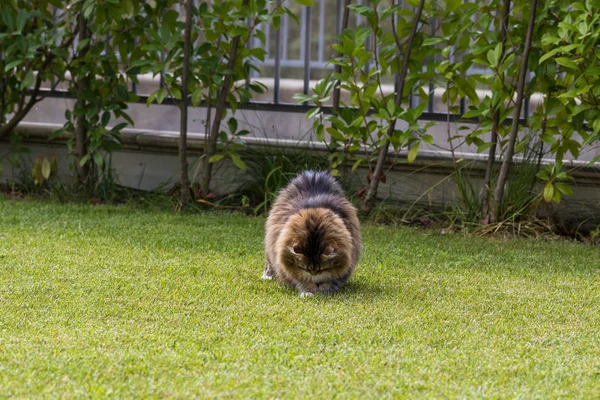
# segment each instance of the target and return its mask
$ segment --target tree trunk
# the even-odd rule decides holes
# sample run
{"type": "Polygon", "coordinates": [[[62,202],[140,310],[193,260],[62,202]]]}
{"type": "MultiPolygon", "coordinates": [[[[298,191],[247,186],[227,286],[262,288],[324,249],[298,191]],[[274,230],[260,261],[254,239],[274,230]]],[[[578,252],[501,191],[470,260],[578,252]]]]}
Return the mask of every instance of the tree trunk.
{"type": "MultiPolygon", "coordinates": [[[[88,149],[87,130],[85,124],[85,114],[81,111],[85,109],[87,102],[83,99],[78,97],[74,109],[79,110],[79,114],[76,118],[75,131],[74,133],[78,183],[89,191],[91,191],[93,184],[91,174],[93,159],[90,158],[83,166],[80,161],[88,154],[88,149]]],[[[83,15],[83,11],[80,11],[78,18],[79,42],[89,38],[89,34],[86,21],[83,15]]],[[[80,76],[76,82],[76,86],[78,93],[83,93],[88,84],[86,76],[80,76]]],[[[85,56],[88,51],[88,46],[85,46],[77,56],[80,60],[85,56]]]]}
{"type": "MultiPolygon", "coordinates": [[[[378,157],[376,166],[371,178],[372,179],[361,207],[361,211],[366,214],[371,211],[375,204],[378,186],[383,170],[384,163],[388,153],[390,142],[389,138],[394,134],[396,118],[390,124],[385,141],[380,150],[378,157]]],[[[414,23],[406,47],[406,51],[403,57],[402,69],[399,78],[398,92],[396,93],[395,102],[397,107],[401,106],[402,102],[404,87],[409,64],[413,41],[417,31],[425,0],[420,0],[419,4],[417,8],[414,23]]],[[[398,51],[401,52],[401,44],[397,42],[398,51]]]]}
{"type": "Polygon", "coordinates": [[[501,214],[503,204],[504,192],[509,170],[513,155],[518,131],[520,114],[524,96],[525,80],[527,72],[528,63],[528,59],[531,49],[533,32],[535,23],[537,0],[532,0],[531,5],[525,45],[522,62],[519,74],[517,88],[517,97],[513,114],[511,130],[504,158],[499,175],[495,190],[494,209],[494,215],[496,222],[501,214]]]}
{"type": "MultiPolygon", "coordinates": [[[[500,114],[499,114],[498,110],[494,110],[492,116],[491,141],[492,144],[489,149],[487,162],[483,185],[480,197],[482,205],[482,213],[483,221],[490,222],[493,218],[490,208],[491,184],[497,146],[500,114]]],[[[505,51],[505,46],[508,35],[508,24],[511,0],[504,0],[500,24],[501,24],[501,29],[499,39],[501,46],[501,50],[500,61],[504,57],[505,51]]]]}
{"type": "Polygon", "coordinates": [[[182,96],[180,103],[180,130],[179,151],[180,173],[180,200],[183,205],[187,205],[190,200],[190,187],[188,171],[187,152],[187,131],[188,109],[188,87],[191,51],[191,33],[193,6],[193,0],[186,0],[186,12],[184,38],[184,55],[182,77],[182,88],[181,92],[182,96]]]}
{"type": "MultiPolygon", "coordinates": [[[[202,194],[205,196],[210,192],[210,184],[212,173],[212,164],[209,159],[216,154],[216,147],[222,119],[225,112],[226,102],[232,83],[232,74],[228,73],[224,78],[215,109],[215,113],[208,141],[208,145],[205,151],[203,163],[203,173],[201,185],[202,194]]],[[[237,54],[241,39],[241,36],[236,36],[233,40],[228,62],[226,69],[232,71],[237,60],[237,54]]],[[[249,0],[243,0],[242,9],[248,6],[249,0]]]]}

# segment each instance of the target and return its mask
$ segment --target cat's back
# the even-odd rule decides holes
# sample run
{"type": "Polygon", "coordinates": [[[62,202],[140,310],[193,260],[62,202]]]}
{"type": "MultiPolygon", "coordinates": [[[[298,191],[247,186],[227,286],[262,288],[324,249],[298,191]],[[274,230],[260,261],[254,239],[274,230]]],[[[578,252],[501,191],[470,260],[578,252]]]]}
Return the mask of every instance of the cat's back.
{"type": "Polygon", "coordinates": [[[281,190],[271,208],[267,221],[267,231],[274,229],[280,229],[282,224],[286,221],[288,217],[302,209],[307,208],[317,208],[322,207],[332,209],[344,214],[341,208],[344,197],[343,191],[339,183],[327,172],[307,170],[301,173],[292,180],[285,188],[281,190]]]}
{"type": "Polygon", "coordinates": [[[340,185],[329,173],[321,171],[309,171],[303,172],[293,179],[283,191],[279,195],[277,202],[287,202],[291,201],[297,203],[311,199],[327,196],[336,197],[343,197],[343,192],[340,185]]]}
{"type": "Polygon", "coordinates": [[[292,215],[303,209],[311,209],[322,208],[331,210],[346,222],[357,223],[356,212],[354,208],[351,204],[345,197],[342,187],[328,172],[307,170],[301,173],[292,180],[279,194],[271,209],[267,222],[267,230],[274,229],[280,229],[287,219],[292,215]]]}

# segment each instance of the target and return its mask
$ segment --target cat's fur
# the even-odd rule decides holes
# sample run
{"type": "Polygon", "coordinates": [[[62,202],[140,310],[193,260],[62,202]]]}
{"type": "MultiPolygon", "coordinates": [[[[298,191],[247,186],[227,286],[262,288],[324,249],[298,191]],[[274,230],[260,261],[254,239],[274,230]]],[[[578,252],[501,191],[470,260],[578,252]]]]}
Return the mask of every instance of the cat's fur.
{"type": "Polygon", "coordinates": [[[263,279],[275,278],[297,289],[301,296],[312,295],[316,293],[335,293],[345,284],[354,270],[362,249],[362,239],[359,222],[355,208],[345,197],[341,187],[332,176],[325,172],[305,171],[299,175],[285,188],[280,192],[269,214],[266,224],[265,248],[266,262],[263,279]]]}

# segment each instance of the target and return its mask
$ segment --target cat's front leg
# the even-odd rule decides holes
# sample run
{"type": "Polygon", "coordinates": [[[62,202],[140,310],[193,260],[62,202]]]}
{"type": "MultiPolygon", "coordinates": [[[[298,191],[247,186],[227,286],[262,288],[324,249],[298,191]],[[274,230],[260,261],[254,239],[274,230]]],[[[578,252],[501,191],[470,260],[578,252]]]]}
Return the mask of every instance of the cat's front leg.
{"type": "Polygon", "coordinates": [[[334,294],[338,292],[341,288],[343,286],[344,282],[338,279],[337,279],[329,281],[325,282],[324,282],[318,285],[318,290],[316,290],[320,293],[327,294],[334,294]]]}
{"type": "Polygon", "coordinates": [[[316,293],[318,288],[316,284],[312,283],[298,283],[297,285],[297,289],[300,296],[301,297],[312,297],[316,293]]]}
{"type": "Polygon", "coordinates": [[[266,260],[265,265],[265,267],[261,278],[265,280],[272,280],[274,275],[272,266],[268,260],[266,260]]]}

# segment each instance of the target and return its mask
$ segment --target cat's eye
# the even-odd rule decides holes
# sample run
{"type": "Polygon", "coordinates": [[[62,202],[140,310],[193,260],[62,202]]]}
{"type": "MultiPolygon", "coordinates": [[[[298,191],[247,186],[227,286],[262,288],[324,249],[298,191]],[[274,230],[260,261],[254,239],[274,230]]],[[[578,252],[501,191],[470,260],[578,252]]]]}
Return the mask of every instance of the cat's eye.
{"type": "Polygon", "coordinates": [[[303,254],[303,249],[301,245],[296,243],[293,247],[294,252],[298,254],[303,254]]]}
{"type": "Polygon", "coordinates": [[[297,255],[303,255],[304,251],[303,247],[299,244],[298,243],[294,243],[293,245],[288,247],[289,251],[297,255]]]}
{"type": "Polygon", "coordinates": [[[322,251],[322,254],[321,254],[324,259],[327,259],[332,257],[335,256],[334,250],[333,246],[329,245],[322,251]]]}

